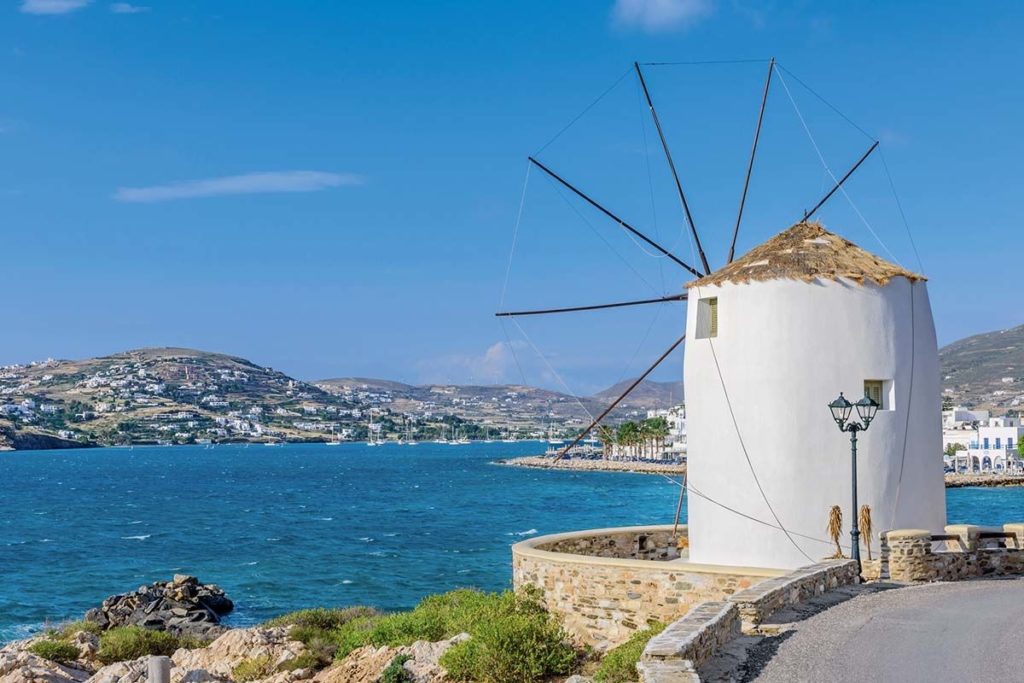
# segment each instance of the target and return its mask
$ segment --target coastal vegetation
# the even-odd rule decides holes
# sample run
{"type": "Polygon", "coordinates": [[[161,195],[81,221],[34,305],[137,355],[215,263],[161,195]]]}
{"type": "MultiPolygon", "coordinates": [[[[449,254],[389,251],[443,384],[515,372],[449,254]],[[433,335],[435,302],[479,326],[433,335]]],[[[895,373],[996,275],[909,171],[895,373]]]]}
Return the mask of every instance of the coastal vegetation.
{"type": "Polygon", "coordinates": [[[79,648],[73,644],[65,640],[61,639],[46,638],[33,643],[28,649],[29,651],[43,658],[57,663],[66,665],[78,659],[79,655],[79,648]]]}
{"type": "Polygon", "coordinates": [[[609,651],[602,660],[594,676],[596,683],[631,683],[637,680],[637,664],[649,640],[664,630],[665,624],[658,622],[651,622],[647,628],[636,632],[629,640],[609,651]]]}
{"type": "Polygon", "coordinates": [[[291,625],[290,637],[300,641],[319,656],[320,665],[326,665],[331,659],[341,660],[362,646],[405,646],[421,640],[437,642],[467,633],[470,638],[456,644],[442,656],[441,663],[452,680],[486,683],[530,683],[555,674],[570,674],[577,666],[581,656],[572,646],[557,619],[548,613],[536,591],[487,593],[469,589],[460,589],[424,598],[413,610],[386,614],[364,607],[330,610],[322,609],[304,610],[272,619],[266,626],[291,625]]]}
{"type": "Polygon", "coordinates": [[[147,655],[160,655],[169,656],[180,648],[192,649],[204,646],[206,642],[190,636],[177,636],[168,632],[149,629],[139,626],[123,626],[104,631],[100,637],[100,645],[95,658],[101,663],[106,664],[135,659],[147,655]]]}

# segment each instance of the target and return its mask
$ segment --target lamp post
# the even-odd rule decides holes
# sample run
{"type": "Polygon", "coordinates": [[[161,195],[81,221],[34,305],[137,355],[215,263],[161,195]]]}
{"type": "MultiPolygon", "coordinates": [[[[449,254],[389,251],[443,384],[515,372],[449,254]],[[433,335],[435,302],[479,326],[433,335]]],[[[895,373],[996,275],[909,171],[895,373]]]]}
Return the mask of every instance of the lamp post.
{"type": "Polygon", "coordinates": [[[857,436],[859,432],[867,430],[879,407],[878,403],[866,395],[855,404],[851,404],[840,392],[840,396],[829,404],[829,408],[835,421],[841,432],[849,432],[851,441],[852,501],[851,557],[857,562],[859,574],[861,566],[859,543],[860,532],[858,526],[857,471],[857,436]],[[861,421],[849,421],[854,406],[861,421]]]}

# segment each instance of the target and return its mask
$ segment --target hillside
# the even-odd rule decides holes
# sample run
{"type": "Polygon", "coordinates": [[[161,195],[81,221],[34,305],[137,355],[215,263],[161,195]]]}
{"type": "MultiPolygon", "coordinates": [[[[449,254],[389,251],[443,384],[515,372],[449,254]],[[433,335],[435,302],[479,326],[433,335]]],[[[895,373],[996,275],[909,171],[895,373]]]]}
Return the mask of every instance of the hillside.
{"type": "Polygon", "coordinates": [[[1024,407],[1024,324],[1010,329],[975,335],[952,343],[939,350],[943,386],[946,394],[954,403],[1001,410],[1024,407]]]}
{"type": "MultiPolygon", "coordinates": [[[[140,444],[251,441],[366,439],[372,412],[375,432],[382,438],[430,439],[457,434],[472,438],[542,435],[551,430],[564,435],[572,434],[608,402],[602,398],[576,398],[544,389],[513,385],[479,386],[433,385],[415,386],[387,380],[346,378],[307,383],[235,356],[183,348],[146,348],[85,360],[56,360],[0,367],[0,448],[59,447],[86,444],[140,444]]],[[[612,416],[622,418],[639,414],[655,404],[661,389],[643,387],[612,416]]]]}

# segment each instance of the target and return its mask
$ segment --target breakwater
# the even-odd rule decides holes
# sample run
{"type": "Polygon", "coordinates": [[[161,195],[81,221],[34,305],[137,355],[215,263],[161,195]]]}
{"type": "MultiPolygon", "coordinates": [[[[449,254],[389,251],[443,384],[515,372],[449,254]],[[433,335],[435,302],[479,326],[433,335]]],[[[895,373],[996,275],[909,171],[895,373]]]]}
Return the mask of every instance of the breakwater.
{"type": "Polygon", "coordinates": [[[1024,475],[1018,475],[983,473],[972,474],[962,473],[949,473],[945,475],[946,488],[975,487],[1011,487],[1024,486],[1024,475]]]}
{"type": "Polygon", "coordinates": [[[526,457],[508,458],[495,461],[496,464],[531,468],[582,471],[593,471],[626,472],[656,474],[683,474],[686,470],[686,465],[682,463],[664,463],[641,461],[598,460],[566,458],[556,461],[553,457],[541,456],[524,456],[526,457]]]}

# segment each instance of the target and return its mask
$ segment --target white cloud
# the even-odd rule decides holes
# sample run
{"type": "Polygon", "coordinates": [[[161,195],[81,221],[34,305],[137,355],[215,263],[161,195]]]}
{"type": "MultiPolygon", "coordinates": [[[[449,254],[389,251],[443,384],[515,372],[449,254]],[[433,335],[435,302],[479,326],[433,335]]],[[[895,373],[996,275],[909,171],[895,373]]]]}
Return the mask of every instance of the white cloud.
{"type": "Polygon", "coordinates": [[[333,187],[359,185],[364,181],[361,176],[349,173],[340,174],[316,171],[293,170],[276,172],[262,172],[231,176],[185,181],[155,186],[135,188],[122,187],[117,189],[113,196],[116,200],[124,202],[157,202],[179,199],[249,194],[311,192],[319,191],[333,187]]]}
{"type": "Polygon", "coordinates": [[[24,13],[44,15],[52,15],[65,14],[82,8],[90,4],[92,0],[23,0],[19,11],[24,13]]]}
{"type": "Polygon", "coordinates": [[[135,14],[149,11],[151,8],[147,6],[132,5],[132,4],[125,2],[116,2],[110,5],[110,11],[119,14],[135,14]]]}
{"type": "Polygon", "coordinates": [[[520,383],[524,380],[520,373],[520,365],[531,381],[539,380],[549,383],[554,379],[548,370],[539,368],[530,354],[522,353],[528,349],[526,342],[514,339],[511,343],[503,341],[496,342],[481,353],[473,354],[451,354],[418,362],[417,367],[421,381],[429,383],[466,383],[487,384],[520,383]]]}
{"type": "Polygon", "coordinates": [[[710,15],[714,9],[714,0],[616,0],[612,12],[614,22],[621,26],[641,29],[648,32],[660,32],[687,27],[710,15]]]}

